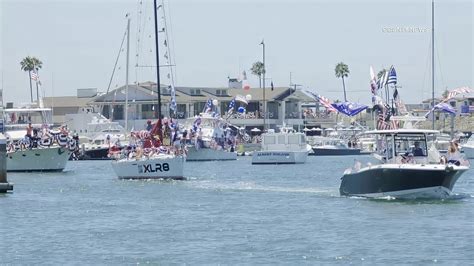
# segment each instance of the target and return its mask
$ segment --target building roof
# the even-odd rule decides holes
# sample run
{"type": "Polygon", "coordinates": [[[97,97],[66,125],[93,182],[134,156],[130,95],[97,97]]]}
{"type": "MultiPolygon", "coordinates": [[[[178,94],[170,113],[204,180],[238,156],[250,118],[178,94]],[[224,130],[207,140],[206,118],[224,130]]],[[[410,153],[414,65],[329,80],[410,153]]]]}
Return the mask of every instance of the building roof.
{"type": "Polygon", "coordinates": [[[87,106],[88,103],[94,100],[94,98],[85,98],[74,96],[62,96],[58,97],[44,97],[43,99],[43,103],[45,107],[78,107],[87,106]]]}
{"type": "MultiPolygon", "coordinates": [[[[204,102],[210,98],[215,98],[222,101],[229,101],[237,95],[245,95],[250,94],[252,97],[252,101],[259,101],[263,100],[263,89],[259,88],[255,88],[248,90],[219,87],[183,87],[175,87],[176,91],[176,100],[178,103],[189,102],[204,102]],[[199,91],[199,95],[195,95],[197,89],[199,91]]],[[[157,92],[155,83],[149,82],[145,82],[138,85],[133,84],[128,86],[128,100],[132,102],[157,102],[157,92]]],[[[265,97],[267,101],[279,100],[280,101],[286,99],[287,97],[298,98],[298,99],[303,98],[308,101],[313,100],[298,90],[295,91],[287,87],[275,87],[273,90],[269,88],[265,88],[265,97]]],[[[106,94],[96,97],[93,101],[93,103],[108,103],[125,102],[125,86],[122,86],[106,94]]],[[[170,102],[170,95],[168,86],[164,85],[161,85],[162,94],[161,98],[164,103],[170,102]]]]}

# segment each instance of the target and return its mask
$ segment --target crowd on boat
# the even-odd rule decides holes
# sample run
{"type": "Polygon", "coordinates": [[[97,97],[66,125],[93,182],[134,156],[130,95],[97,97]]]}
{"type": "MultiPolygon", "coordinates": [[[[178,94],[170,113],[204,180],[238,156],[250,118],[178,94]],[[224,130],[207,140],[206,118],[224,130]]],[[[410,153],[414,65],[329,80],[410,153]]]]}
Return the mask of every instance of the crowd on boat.
{"type": "Polygon", "coordinates": [[[109,157],[115,159],[121,159],[125,158],[132,159],[139,159],[143,157],[150,157],[161,154],[187,155],[189,146],[193,146],[198,150],[204,148],[218,150],[227,150],[234,153],[236,146],[240,141],[237,133],[233,131],[224,123],[217,122],[213,125],[218,130],[214,130],[211,138],[209,139],[204,135],[204,131],[200,124],[201,117],[197,117],[191,128],[187,128],[178,124],[176,120],[164,118],[161,122],[162,126],[159,121],[153,124],[149,119],[144,130],[130,132],[128,144],[122,145],[118,139],[115,143],[110,143],[109,157]]]}
{"type": "Polygon", "coordinates": [[[54,145],[58,145],[65,148],[69,149],[72,153],[79,151],[79,139],[77,134],[71,135],[69,133],[66,126],[61,126],[58,130],[54,130],[50,129],[47,125],[43,125],[40,127],[34,127],[30,121],[26,126],[26,130],[25,134],[22,138],[16,139],[11,138],[9,134],[7,134],[7,151],[11,152],[27,150],[50,147],[54,145]]]}

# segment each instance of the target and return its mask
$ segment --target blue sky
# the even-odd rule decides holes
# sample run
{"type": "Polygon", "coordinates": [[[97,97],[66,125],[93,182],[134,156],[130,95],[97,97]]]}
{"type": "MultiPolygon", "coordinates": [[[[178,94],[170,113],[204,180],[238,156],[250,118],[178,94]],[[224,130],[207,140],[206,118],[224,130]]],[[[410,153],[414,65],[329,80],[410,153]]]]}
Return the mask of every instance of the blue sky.
{"type": "MultiPolygon", "coordinates": [[[[329,1],[211,0],[196,1],[178,0],[165,3],[171,37],[177,76],[176,84],[183,86],[227,86],[227,76],[237,76],[262,57],[261,39],[265,38],[267,73],[276,86],[288,86],[291,71],[293,82],[318,92],[331,99],[343,99],[342,82],[334,76],[334,66],[341,61],[349,65],[350,75],[346,82],[349,100],[370,103],[369,74],[370,64],[378,71],[383,67],[395,66],[399,77],[400,93],[405,102],[414,103],[431,96],[431,30],[431,0],[401,1],[329,1]],[[409,32],[410,28],[420,29],[420,32],[409,32]],[[403,29],[398,32],[392,32],[398,27],[403,29]]],[[[125,13],[131,13],[131,66],[135,64],[137,41],[137,12],[140,0],[120,1],[78,1],[74,0],[52,1],[0,0],[1,74],[5,101],[25,102],[29,101],[29,86],[27,74],[21,71],[19,63],[26,55],[39,57],[44,64],[40,74],[46,96],[75,95],[77,88],[98,88],[100,92],[106,90],[126,24],[125,13]]],[[[438,0],[436,4],[435,45],[436,93],[440,94],[446,87],[473,86],[473,5],[471,0],[456,1],[438,0]]],[[[130,82],[154,80],[153,70],[131,68],[130,82]]],[[[153,39],[144,37],[142,41],[140,57],[152,64],[154,55],[150,50],[153,46],[153,39]]],[[[125,84],[125,63],[123,55],[111,88],[125,84]]],[[[151,1],[142,0],[143,18],[152,16],[151,1]]],[[[255,76],[248,74],[252,87],[258,87],[258,80],[255,76]]],[[[151,24],[142,29],[145,35],[152,34],[151,24]]]]}

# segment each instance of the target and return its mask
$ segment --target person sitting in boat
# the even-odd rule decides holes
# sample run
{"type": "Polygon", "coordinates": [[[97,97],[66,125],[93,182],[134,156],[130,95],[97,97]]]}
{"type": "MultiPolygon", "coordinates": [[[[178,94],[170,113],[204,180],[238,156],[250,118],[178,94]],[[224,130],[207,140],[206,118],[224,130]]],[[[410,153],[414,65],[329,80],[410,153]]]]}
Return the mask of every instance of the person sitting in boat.
{"type": "Polygon", "coordinates": [[[447,157],[447,163],[449,164],[453,164],[457,166],[458,166],[461,164],[462,158],[461,154],[458,148],[457,143],[453,142],[452,141],[448,150],[447,157]]]}
{"type": "Polygon", "coordinates": [[[60,131],[60,133],[64,135],[68,135],[68,131],[66,126],[61,126],[60,131]]]}
{"type": "Polygon", "coordinates": [[[424,154],[422,148],[420,146],[419,142],[415,142],[414,145],[413,152],[412,150],[413,156],[424,156],[424,154]]]}
{"type": "Polygon", "coordinates": [[[145,128],[148,132],[152,132],[151,131],[153,127],[151,121],[152,120],[147,120],[145,128]]]}

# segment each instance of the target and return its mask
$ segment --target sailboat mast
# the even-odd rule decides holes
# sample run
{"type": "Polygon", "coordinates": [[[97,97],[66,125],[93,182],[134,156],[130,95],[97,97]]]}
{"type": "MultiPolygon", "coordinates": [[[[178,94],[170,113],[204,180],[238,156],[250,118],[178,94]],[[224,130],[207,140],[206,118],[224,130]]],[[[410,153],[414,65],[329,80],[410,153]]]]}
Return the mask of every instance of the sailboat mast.
{"type": "Polygon", "coordinates": [[[128,131],[128,99],[129,79],[129,57],[130,37],[130,18],[128,13],[127,15],[127,19],[128,17],[127,24],[127,38],[126,67],[126,82],[125,80],[126,85],[125,90],[126,90],[125,97],[125,105],[124,109],[125,113],[125,130],[128,131]]]}
{"type": "MultiPolygon", "coordinates": [[[[159,60],[159,41],[158,32],[157,11],[157,2],[158,1],[154,0],[154,13],[155,33],[155,39],[156,59],[156,65],[157,85],[158,105],[158,126],[161,127],[161,101],[160,82],[160,78],[159,65],[160,67],[159,60]]],[[[161,130],[161,128],[159,128],[160,139],[163,140],[161,130]]]]}
{"type": "MultiPolygon", "coordinates": [[[[434,107],[435,103],[435,92],[434,85],[435,81],[434,76],[435,75],[434,71],[434,0],[432,0],[432,62],[431,60],[432,68],[432,108],[434,107]]],[[[434,131],[435,127],[435,116],[433,112],[432,114],[432,128],[434,131]]]]}

